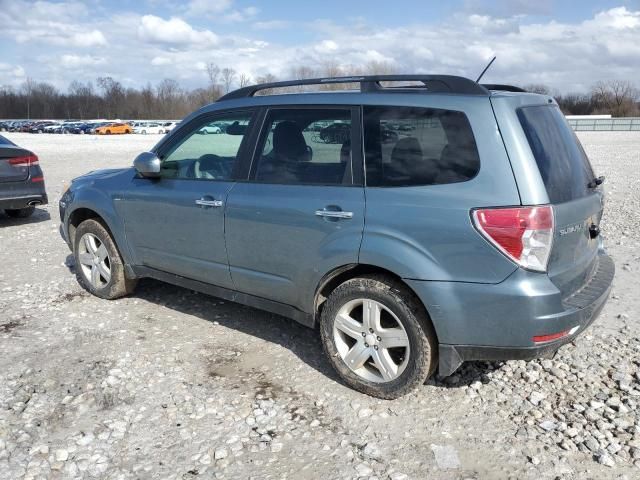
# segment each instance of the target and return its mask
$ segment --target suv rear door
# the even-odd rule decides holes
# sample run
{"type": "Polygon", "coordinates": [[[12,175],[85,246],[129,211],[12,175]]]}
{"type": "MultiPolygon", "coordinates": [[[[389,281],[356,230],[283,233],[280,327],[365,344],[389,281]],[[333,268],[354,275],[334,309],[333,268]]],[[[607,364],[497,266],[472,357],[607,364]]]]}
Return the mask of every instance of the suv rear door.
{"type": "Polygon", "coordinates": [[[232,280],[239,291],[294,306],[304,311],[310,307],[315,288],[324,274],[339,266],[357,263],[364,224],[364,190],[362,184],[362,163],[360,135],[360,108],[345,106],[305,106],[271,108],[267,111],[250,170],[249,181],[237,183],[229,194],[226,207],[225,234],[232,280]],[[321,138],[320,124],[350,125],[341,137],[321,138]]]}

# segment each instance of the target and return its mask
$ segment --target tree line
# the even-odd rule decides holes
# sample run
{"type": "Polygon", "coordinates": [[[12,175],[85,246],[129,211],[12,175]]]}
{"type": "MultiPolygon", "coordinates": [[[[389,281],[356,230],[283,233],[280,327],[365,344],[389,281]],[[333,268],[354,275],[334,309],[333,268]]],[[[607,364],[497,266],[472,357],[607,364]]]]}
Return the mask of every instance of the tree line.
{"type": "MultiPolygon", "coordinates": [[[[61,119],[94,119],[98,118],[143,119],[179,119],[202,106],[215,101],[230,90],[256,83],[267,83],[279,80],[270,74],[253,79],[249,75],[211,63],[206,66],[208,83],[200,88],[184,89],[175,79],[164,79],[155,85],[148,84],[140,88],[125,87],[120,81],[111,77],[98,77],[95,82],[72,81],[65,93],[48,83],[36,81],[29,77],[19,88],[0,86],[0,118],[61,119]]],[[[626,116],[640,116],[640,91],[629,81],[602,81],[595,83],[589,93],[561,93],[541,84],[526,85],[525,90],[554,96],[563,112],[571,115],[610,114],[615,117],[626,116]]],[[[391,65],[384,62],[371,62],[363,66],[345,68],[329,62],[317,68],[302,66],[292,68],[286,78],[291,79],[396,73],[391,65]]],[[[319,85],[318,89],[329,90],[345,88],[344,84],[319,85]]]]}

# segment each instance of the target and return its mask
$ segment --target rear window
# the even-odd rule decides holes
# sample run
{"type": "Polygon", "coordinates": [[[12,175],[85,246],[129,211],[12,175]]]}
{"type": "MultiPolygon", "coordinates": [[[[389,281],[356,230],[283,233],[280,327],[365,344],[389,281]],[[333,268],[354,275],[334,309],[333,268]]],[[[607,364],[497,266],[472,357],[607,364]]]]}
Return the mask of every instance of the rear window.
{"type": "Polygon", "coordinates": [[[587,157],[579,141],[558,107],[553,104],[518,108],[518,116],[534,156],[551,203],[560,203],[583,197],[589,194],[588,185],[594,177],[594,173],[587,157]]]}
{"type": "Polygon", "coordinates": [[[364,106],[364,138],[367,185],[381,187],[431,185],[464,182],[476,176],[480,167],[480,160],[474,136],[469,121],[464,113],[450,110],[424,108],[388,106],[364,106]]]}

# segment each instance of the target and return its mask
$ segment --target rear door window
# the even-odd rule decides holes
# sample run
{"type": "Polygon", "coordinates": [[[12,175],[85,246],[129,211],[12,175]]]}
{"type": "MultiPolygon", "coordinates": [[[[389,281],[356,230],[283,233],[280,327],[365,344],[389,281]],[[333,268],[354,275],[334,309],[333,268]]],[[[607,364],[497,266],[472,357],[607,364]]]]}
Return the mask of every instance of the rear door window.
{"type": "Polygon", "coordinates": [[[309,185],[352,185],[352,158],[351,139],[352,127],[351,108],[310,107],[291,109],[272,109],[267,115],[261,136],[260,152],[255,169],[255,181],[263,183],[309,185]]]}
{"type": "Polygon", "coordinates": [[[580,198],[588,195],[590,191],[588,185],[594,177],[594,173],[587,157],[579,141],[558,107],[554,105],[540,105],[519,108],[517,112],[521,124],[535,159],[551,203],[560,203],[580,198]]]}
{"type": "Polygon", "coordinates": [[[462,182],[472,179],[479,171],[480,161],[475,139],[469,122],[465,114],[461,112],[441,109],[387,106],[365,106],[363,110],[364,114],[364,135],[366,174],[367,185],[379,187],[432,185],[462,182]]]}

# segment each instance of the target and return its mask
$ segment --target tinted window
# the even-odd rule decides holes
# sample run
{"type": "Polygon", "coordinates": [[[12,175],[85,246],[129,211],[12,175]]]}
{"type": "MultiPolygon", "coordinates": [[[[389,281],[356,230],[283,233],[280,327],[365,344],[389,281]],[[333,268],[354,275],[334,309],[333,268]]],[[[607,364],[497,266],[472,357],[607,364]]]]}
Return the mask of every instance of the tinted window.
{"type": "Polygon", "coordinates": [[[213,121],[198,125],[189,135],[171,149],[162,159],[161,170],[161,176],[167,178],[225,180],[230,179],[243,138],[248,131],[251,118],[251,114],[245,112],[217,118],[213,121]],[[207,131],[216,121],[227,120],[230,126],[218,135],[207,135],[207,131]]]}
{"type": "Polygon", "coordinates": [[[288,184],[350,184],[352,179],[351,170],[351,109],[319,109],[285,109],[271,110],[267,116],[261,137],[260,154],[256,168],[255,178],[257,182],[288,184]]]}
{"type": "Polygon", "coordinates": [[[588,185],[594,177],[593,171],[586,155],[575,134],[566,121],[558,107],[554,105],[537,106],[525,107],[518,109],[518,116],[534,156],[551,202],[556,203],[564,202],[585,196],[589,193],[588,185]]]}
{"type": "Polygon", "coordinates": [[[366,178],[368,186],[404,186],[446,184],[466,181],[474,177],[479,170],[480,162],[475,140],[468,119],[463,113],[450,110],[405,107],[366,107],[364,109],[364,140],[365,148],[366,178]]]}

